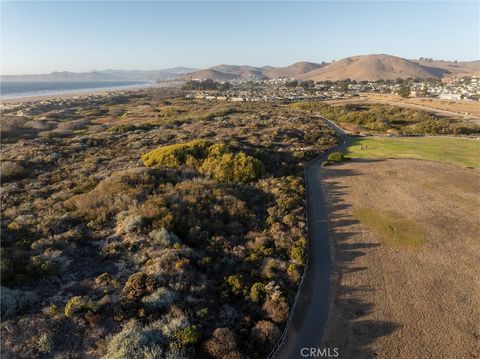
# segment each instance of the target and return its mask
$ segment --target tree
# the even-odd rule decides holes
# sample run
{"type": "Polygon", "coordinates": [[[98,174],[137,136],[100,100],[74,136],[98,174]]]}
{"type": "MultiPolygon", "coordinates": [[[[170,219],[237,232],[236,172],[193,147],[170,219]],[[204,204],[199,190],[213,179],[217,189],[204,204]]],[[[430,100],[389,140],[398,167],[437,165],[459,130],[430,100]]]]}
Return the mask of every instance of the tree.
{"type": "Polygon", "coordinates": [[[404,98],[408,98],[410,95],[411,91],[409,86],[401,86],[397,92],[398,95],[404,98]]]}
{"type": "Polygon", "coordinates": [[[300,86],[304,88],[303,89],[307,91],[308,90],[309,90],[313,89],[315,85],[313,80],[307,80],[309,81],[305,81],[301,82],[300,86]]]}
{"type": "Polygon", "coordinates": [[[292,88],[296,88],[298,85],[298,81],[294,80],[293,81],[289,81],[284,85],[287,87],[292,88]]]}

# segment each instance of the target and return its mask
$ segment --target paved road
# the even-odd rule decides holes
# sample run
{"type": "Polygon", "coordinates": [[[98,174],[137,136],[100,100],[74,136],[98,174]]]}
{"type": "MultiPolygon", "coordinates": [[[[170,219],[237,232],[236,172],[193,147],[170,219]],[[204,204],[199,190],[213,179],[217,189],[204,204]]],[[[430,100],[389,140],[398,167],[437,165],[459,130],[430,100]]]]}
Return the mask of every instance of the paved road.
{"type": "MultiPolygon", "coordinates": [[[[327,216],[327,212],[323,189],[321,184],[322,176],[322,169],[321,162],[327,158],[326,154],[310,162],[306,168],[307,213],[308,217],[308,239],[309,261],[302,286],[299,288],[298,301],[292,316],[292,320],[284,342],[279,348],[274,358],[290,359],[305,358],[301,354],[302,348],[321,348],[322,339],[328,315],[331,262],[331,252],[327,216]]],[[[340,145],[330,151],[345,151],[349,144],[349,139],[345,132],[331,121],[324,119],[327,124],[339,134],[341,141],[340,145]]]]}

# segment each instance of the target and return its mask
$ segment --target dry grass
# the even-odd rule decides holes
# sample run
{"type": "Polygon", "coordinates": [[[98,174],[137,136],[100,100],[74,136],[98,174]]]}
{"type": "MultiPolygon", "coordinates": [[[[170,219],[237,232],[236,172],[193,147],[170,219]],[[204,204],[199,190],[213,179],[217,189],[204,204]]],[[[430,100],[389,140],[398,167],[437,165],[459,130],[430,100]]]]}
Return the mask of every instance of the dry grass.
{"type": "Polygon", "coordinates": [[[368,94],[367,98],[375,100],[381,100],[392,101],[405,104],[410,104],[430,107],[436,109],[447,111],[457,112],[462,115],[466,113],[470,114],[474,116],[480,116],[480,107],[478,102],[465,100],[445,100],[430,98],[411,98],[405,99],[398,96],[377,94],[368,94]]]}
{"type": "Polygon", "coordinates": [[[480,270],[478,264],[480,221],[480,187],[478,170],[466,169],[443,163],[404,159],[386,160],[356,159],[325,168],[325,180],[333,239],[334,270],[331,308],[325,343],[327,347],[339,347],[341,358],[477,358],[480,354],[478,342],[480,309],[480,270]],[[389,245],[400,242],[404,245],[389,245]]]}

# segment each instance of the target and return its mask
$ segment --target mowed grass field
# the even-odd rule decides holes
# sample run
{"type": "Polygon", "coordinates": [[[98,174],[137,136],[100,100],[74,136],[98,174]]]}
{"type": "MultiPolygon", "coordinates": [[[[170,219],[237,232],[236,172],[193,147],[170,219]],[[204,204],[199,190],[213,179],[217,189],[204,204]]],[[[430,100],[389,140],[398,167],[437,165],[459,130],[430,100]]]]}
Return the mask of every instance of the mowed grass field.
{"type": "Polygon", "coordinates": [[[441,137],[403,137],[401,138],[352,138],[352,145],[348,148],[347,156],[354,158],[404,158],[419,159],[451,163],[459,166],[466,167],[480,168],[480,140],[467,138],[441,137]]]}
{"type": "Polygon", "coordinates": [[[421,227],[414,221],[403,217],[395,213],[368,208],[359,208],[353,211],[354,218],[369,228],[377,232],[385,243],[393,246],[406,247],[411,247],[411,248],[419,246],[425,242],[426,236],[421,227]]]}

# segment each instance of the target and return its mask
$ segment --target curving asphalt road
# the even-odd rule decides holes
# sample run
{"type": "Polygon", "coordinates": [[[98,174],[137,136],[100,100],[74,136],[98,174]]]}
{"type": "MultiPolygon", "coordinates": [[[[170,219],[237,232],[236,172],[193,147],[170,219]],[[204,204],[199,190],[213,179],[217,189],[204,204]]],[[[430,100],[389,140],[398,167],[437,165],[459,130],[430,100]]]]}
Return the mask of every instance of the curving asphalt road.
{"type": "Polygon", "coordinates": [[[337,151],[345,152],[350,143],[348,135],[332,121],[322,118],[328,126],[334,130],[340,137],[340,144],[323,155],[309,162],[306,167],[306,186],[308,229],[308,249],[309,257],[304,279],[299,289],[297,303],[292,314],[290,326],[287,330],[285,340],[275,353],[274,358],[287,359],[305,358],[309,351],[301,348],[321,348],[322,339],[328,316],[331,263],[331,253],[326,205],[322,185],[322,168],[321,164],[326,158],[330,152],[337,151]]]}

